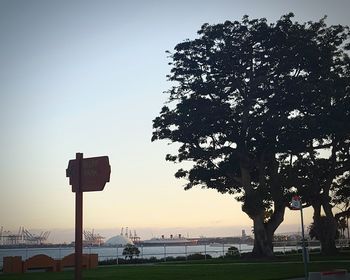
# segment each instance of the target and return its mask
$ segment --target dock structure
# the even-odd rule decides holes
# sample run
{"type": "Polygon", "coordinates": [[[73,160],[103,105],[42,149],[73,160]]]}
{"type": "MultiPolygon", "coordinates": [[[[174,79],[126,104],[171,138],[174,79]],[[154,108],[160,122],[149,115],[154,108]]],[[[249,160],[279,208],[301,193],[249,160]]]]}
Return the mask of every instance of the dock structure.
{"type": "Polygon", "coordinates": [[[17,233],[14,233],[8,230],[4,230],[3,225],[0,229],[0,245],[4,246],[29,245],[40,245],[44,244],[47,240],[49,235],[50,235],[50,231],[41,232],[39,235],[31,233],[31,232],[23,227],[24,226],[20,227],[17,233]]]}
{"type": "Polygon", "coordinates": [[[94,228],[92,231],[84,230],[83,232],[84,238],[83,242],[85,246],[100,246],[104,244],[104,241],[105,237],[104,237],[99,234],[94,233],[94,228]]]}

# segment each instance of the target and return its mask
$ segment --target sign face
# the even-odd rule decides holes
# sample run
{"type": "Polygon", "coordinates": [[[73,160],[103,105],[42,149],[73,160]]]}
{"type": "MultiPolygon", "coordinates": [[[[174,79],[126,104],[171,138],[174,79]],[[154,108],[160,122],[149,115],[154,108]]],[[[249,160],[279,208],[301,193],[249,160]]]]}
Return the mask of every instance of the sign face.
{"type": "Polygon", "coordinates": [[[300,197],[298,196],[293,196],[292,200],[291,205],[292,210],[300,210],[301,208],[301,204],[300,197]]]}
{"type": "Polygon", "coordinates": [[[72,186],[72,191],[77,193],[79,186],[79,172],[81,177],[80,180],[80,191],[84,192],[91,191],[102,191],[105,185],[110,179],[111,168],[109,164],[108,156],[100,156],[102,157],[84,158],[81,161],[81,167],[79,167],[79,162],[77,159],[69,161],[68,167],[66,170],[66,177],[69,177],[69,181],[72,186]]]}

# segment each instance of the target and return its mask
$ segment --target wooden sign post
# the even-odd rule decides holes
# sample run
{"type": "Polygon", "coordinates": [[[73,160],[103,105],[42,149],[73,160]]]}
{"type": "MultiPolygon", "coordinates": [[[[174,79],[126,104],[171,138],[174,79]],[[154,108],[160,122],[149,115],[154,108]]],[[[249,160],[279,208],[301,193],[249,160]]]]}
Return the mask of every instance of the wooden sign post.
{"type": "Polygon", "coordinates": [[[88,191],[102,191],[106,183],[109,182],[111,170],[108,157],[106,156],[84,159],[82,153],[76,153],[76,159],[69,161],[66,171],[66,177],[69,177],[70,184],[72,187],[72,191],[76,193],[75,211],[76,215],[75,216],[75,280],[82,280],[82,260],[83,242],[82,238],[83,226],[83,192],[88,191]]]}

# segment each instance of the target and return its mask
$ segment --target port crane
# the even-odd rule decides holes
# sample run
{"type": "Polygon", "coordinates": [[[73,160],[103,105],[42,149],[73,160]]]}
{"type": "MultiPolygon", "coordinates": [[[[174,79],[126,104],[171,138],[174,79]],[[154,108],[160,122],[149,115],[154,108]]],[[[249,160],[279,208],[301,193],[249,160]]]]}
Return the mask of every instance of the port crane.
{"type": "Polygon", "coordinates": [[[39,235],[31,233],[31,232],[23,227],[24,226],[19,227],[19,229],[17,233],[13,233],[10,231],[6,230],[5,231],[3,225],[0,229],[0,245],[41,245],[46,242],[50,234],[50,231],[44,231],[39,234],[39,235]]]}

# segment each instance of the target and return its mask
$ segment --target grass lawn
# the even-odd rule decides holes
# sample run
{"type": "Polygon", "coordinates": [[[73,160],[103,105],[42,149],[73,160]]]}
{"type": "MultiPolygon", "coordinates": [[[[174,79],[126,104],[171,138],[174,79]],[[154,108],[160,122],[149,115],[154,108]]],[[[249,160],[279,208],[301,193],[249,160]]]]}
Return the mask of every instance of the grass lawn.
{"type": "MultiPolygon", "coordinates": [[[[209,280],[213,279],[226,280],[249,280],[286,279],[296,277],[303,277],[304,269],[302,262],[294,263],[281,262],[269,263],[244,263],[226,262],[220,263],[207,261],[207,263],[201,263],[179,264],[175,263],[148,265],[128,265],[102,266],[93,270],[83,272],[83,279],[101,279],[110,280],[114,279],[131,280],[199,280],[209,280]]],[[[74,280],[74,271],[65,271],[63,272],[33,272],[22,274],[10,275],[0,274],[0,280],[56,280],[74,280]]],[[[330,261],[314,262],[310,264],[310,271],[323,271],[332,269],[341,268],[350,270],[350,261],[330,261]]]]}

